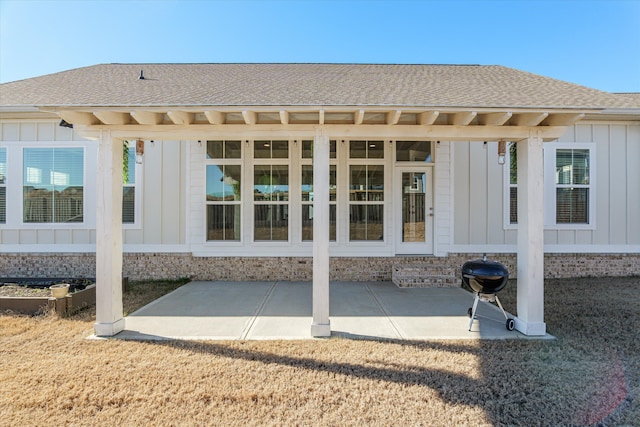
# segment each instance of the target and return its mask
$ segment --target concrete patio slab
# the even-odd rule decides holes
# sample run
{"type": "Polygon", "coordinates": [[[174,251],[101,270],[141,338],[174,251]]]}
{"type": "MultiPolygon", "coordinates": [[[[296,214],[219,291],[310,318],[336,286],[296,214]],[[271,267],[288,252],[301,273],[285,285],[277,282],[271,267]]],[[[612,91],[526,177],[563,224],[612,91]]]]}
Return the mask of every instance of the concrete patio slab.
{"type": "MultiPolygon", "coordinates": [[[[199,282],[189,283],[127,316],[125,320],[125,330],[115,337],[125,339],[259,340],[272,339],[309,339],[312,316],[312,286],[310,282],[199,282]]],[[[399,288],[389,282],[331,282],[330,287],[330,316],[332,336],[356,338],[417,340],[444,339],[529,339],[517,331],[507,331],[504,317],[497,307],[486,303],[480,303],[477,317],[470,332],[467,310],[472,304],[474,295],[460,288],[399,288]]]]}

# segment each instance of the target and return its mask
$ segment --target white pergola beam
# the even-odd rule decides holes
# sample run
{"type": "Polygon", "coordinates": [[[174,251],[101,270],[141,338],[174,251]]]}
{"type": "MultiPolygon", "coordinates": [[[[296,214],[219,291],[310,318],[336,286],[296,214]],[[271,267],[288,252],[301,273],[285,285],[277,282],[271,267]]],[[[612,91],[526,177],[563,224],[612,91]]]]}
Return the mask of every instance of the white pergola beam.
{"type": "Polygon", "coordinates": [[[96,322],[94,326],[96,336],[112,336],[122,331],[125,323],[123,316],[122,289],[123,244],[122,227],[122,168],[123,145],[122,140],[113,138],[109,131],[102,131],[99,139],[98,152],[96,192],[96,322]]]}
{"type": "Polygon", "coordinates": [[[417,119],[417,123],[420,125],[426,126],[427,125],[431,125],[435,122],[439,115],[439,111],[429,111],[427,112],[423,112],[418,114],[417,119]]]}
{"type": "Polygon", "coordinates": [[[285,110],[280,110],[279,112],[280,120],[282,125],[288,125],[289,123],[290,118],[289,116],[289,112],[285,110]]]}
{"type": "Polygon", "coordinates": [[[365,112],[365,110],[361,109],[354,112],[354,124],[357,125],[362,125],[363,123],[365,112]]]}
{"type": "Polygon", "coordinates": [[[318,337],[327,337],[331,335],[331,331],[329,315],[330,311],[329,306],[329,213],[330,209],[329,196],[330,168],[330,142],[327,133],[322,129],[318,129],[315,134],[313,148],[313,187],[314,195],[313,210],[315,214],[313,221],[313,268],[312,301],[312,313],[311,336],[318,337]]]}
{"type": "Polygon", "coordinates": [[[386,114],[386,124],[391,125],[396,125],[399,121],[402,111],[400,110],[394,110],[396,111],[391,111],[386,114]]]}
{"type": "MultiPolygon", "coordinates": [[[[178,125],[164,124],[160,126],[140,125],[126,125],[118,126],[96,125],[74,129],[78,134],[87,138],[97,138],[96,134],[102,130],[111,130],[114,136],[124,139],[138,138],[147,139],[174,139],[178,140],[191,139],[210,139],[211,135],[221,138],[259,139],[269,135],[274,138],[313,138],[314,132],[313,125],[301,124],[282,125],[278,123],[251,125],[240,124],[226,125],[217,125],[199,124],[186,127],[178,125]]],[[[531,129],[527,127],[505,126],[459,126],[443,125],[419,126],[357,125],[328,124],[323,126],[331,135],[347,135],[351,138],[424,138],[436,140],[461,141],[475,140],[486,141],[508,140],[515,141],[527,138],[531,129]]],[[[557,139],[566,132],[566,127],[556,126],[543,126],[537,128],[545,141],[557,139]]]]}
{"type": "Polygon", "coordinates": [[[467,126],[476,116],[478,112],[472,111],[461,112],[455,113],[450,115],[450,119],[451,125],[458,126],[467,126]]]}
{"type": "Polygon", "coordinates": [[[245,124],[250,125],[255,125],[257,122],[257,114],[255,111],[243,110],[242,113],[243,118],[245,122],[245,124]]]}
{"type": "Polygon", "coordinates": [[[141,125],[158,125],[162,123],[164,117],[164,113],[138,110],[130,112],[131,116],[141,125]]]}
{"type": "Polygon", "coordinates": [[[205,116],[206,117],[210,124],[219,125],[224,124],[225,122],[225,113],[219,111],[207,110],[203,112],[205,116]]]}
{"type": "Polygon", "coordinates": [[[489,126],[502,126],[514,115],[510,112],[499,112],[497,113],[491,113],[478,116],[478,121],[480,125],[489,126]]]}
{"type": "Polygon", "coordinates": [[[195,119],[195,113],[191,112],[181,111],[168,111],[167,114],[174,124],[179,125],[189,125],[193,123],[195,119]]]}
{"type": "Polygon", "coordinates": [[[517,142],[517,211],[518,219],[517,242],[517,310],[518,316],[515,320],[515,327],[524,334],[537,336],[546,334],[546,326],[544,322],[544,217],[543,140],[539,132],[532,133],[530,137],[517,142]]]}
{"type": "Polygon", "coordinates": [[[95,125],[100,123],[100,120],[91,113],[87,112],[69,111],[63,111],[58,113],[59,117],[69,123],[76,125],[95,125]]]}
{"type": "Polygon", "coordinates": [[[514,126],[522,126],[526,127],[539,125],[549,114],[545,112],[541,113],[527,113],[515,114],[512,118],[510,124],[514,126]]]}

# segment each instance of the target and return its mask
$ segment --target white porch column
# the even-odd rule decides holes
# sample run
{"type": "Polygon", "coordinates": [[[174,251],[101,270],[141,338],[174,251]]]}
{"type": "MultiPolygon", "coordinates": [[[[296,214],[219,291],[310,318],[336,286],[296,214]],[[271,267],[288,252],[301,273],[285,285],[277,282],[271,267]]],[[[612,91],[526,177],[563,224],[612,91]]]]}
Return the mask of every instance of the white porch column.
{"type": "Polygon", "coordinates": [[[122,263],[123,249],[122,226],[122,183],[123,141],[112,138],[109,131],[102,131],[99,142],[98,151],[96,194],[96,320],[94,327],[95,334],[99,336],[113,336],[124,329],[123,307],[122,300],[122,263]]]}
{"type": "Polygon", "coordinates": [[[329,313],[329,213],[330,209],[329,198],[330,166],[330,146],[329,139],[324,130],[318,129],[314,138],[313,163],[313,263],[313,290],[312,303],[313,307],[311,331],[311,335],[315,337],[327,337],[331,335],[329,313]]]}
{"type": "Polygon", "coordinates": [[[544,335],[546,331],[546,326],[544,322],[544,212],[543,203],[544,199],[543,190],[543,140],[539,134],[533,134],[528,138],[517,142],[517,183],[518,204],[517,265],[517,308],[518,316],[515,320],[515,328],[526,335],[544,335]]]}

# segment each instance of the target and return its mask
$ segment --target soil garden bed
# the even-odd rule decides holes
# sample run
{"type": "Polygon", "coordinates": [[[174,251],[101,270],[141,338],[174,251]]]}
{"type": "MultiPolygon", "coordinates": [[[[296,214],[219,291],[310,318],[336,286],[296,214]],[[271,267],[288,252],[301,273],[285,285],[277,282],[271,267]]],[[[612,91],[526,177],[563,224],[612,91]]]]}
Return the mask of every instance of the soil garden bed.
{"type": "MultiPolygon", "coordinates": [[[[7,310],[31,315],[41,313],[48,310],[54,311],[61,316],[69,315],[94,304],[96,300],[95,279],[79,278],[5,278],[0,280],[0,310],[7,310]],[[59,298],[52,297],[49,287],[56,284],[69,284],[69,291],[66,296],[59,298]]],[[[123,289],[127,286],[128,280],[123,278],[123,289]]]]}

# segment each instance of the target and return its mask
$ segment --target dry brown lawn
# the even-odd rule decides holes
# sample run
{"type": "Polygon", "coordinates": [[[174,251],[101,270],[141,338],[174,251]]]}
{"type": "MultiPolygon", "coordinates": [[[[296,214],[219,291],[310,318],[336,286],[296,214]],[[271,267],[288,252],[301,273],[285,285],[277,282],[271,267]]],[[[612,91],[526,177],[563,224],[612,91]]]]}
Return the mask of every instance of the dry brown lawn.
{"type": "MultiPolygon", "coordinates": [[[[638,330],[640,323],[640,278],[620,279],[550,280],[546,282],[546,319],[549,332],[558,338],[552,341],[447,341],[417,342],[335,339],[298,341],[196,342],[171,341],[150,343],[115,340],[89,340],[96,314],[89,310],[64,320],[50,315],[31,317],[6,314],[0,315],[0,425],[25,426],[62,425],[86,426],[257,425],[474,425],[556,426],[561,425],[640,425],[640,346],[638,330]]],[[[172,284],[132,284],[133,290],[124,296],[127,312],[176,286],[172,284]]],[[[515,285],[509,286],[501,295],[509,310],[514,311],[515,285]]]]}

